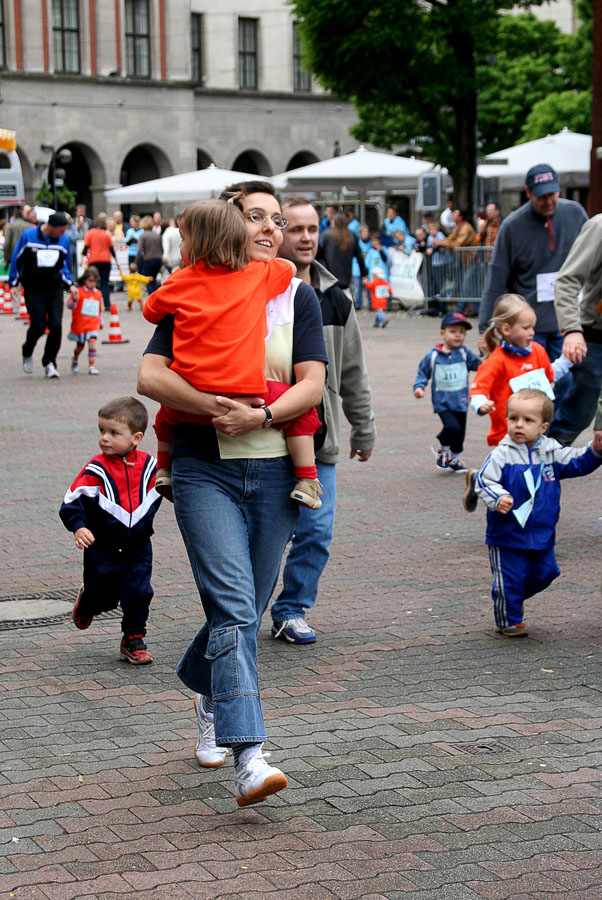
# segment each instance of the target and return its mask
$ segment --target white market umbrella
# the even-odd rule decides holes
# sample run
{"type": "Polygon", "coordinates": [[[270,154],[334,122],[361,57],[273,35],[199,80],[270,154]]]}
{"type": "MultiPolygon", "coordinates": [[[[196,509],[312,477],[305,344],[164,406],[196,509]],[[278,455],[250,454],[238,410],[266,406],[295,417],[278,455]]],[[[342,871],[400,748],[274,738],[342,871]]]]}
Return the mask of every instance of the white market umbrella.
{"type": "Polygon", "coordinates": [[[481,163],[477,169],[477,174],[480,179],[500,178],[500,189],[523,189],[527,172],[533,165],[546,164],[552,166],[565,186],[585,186],[589,183],[590,160],[592,141],[591,135],[574,133],[564,129],[559,133],[501,150],[486,156],[487,163],[481,163]]]}
{"type": "Polygon", "coordinates": [[[286,179],[287,187],[302,190],[322,190],[347,188],[361,193],[396,189],[400,191],[416,191],[419,175],[434,170],[433,162],[398,156],[391,154],[367,150],[363,145],[356,150],[350,153],[282,173],[277,178],[286,179]]]}
{"type": "Polygon", "coordinates": [[[208,168],[152,180],[109,190],[104,193],[109,204],[127,204],[173,202],[191,202],[195,200],[216,197],[230,184],[241,181],[258,180],[272,181],[270,177],[219,168],[212,164],[208,168]]]}

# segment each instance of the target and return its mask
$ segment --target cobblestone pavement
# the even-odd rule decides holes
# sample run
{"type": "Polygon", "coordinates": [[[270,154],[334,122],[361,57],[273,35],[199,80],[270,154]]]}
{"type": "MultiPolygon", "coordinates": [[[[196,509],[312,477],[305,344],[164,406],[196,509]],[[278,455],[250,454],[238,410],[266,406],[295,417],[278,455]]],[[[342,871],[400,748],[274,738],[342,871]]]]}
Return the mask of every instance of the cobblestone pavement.
{"type": "MultiPolygon", "coordinates": [[[[415,401],[410,390],[417,362],[438,336],[438,322],[393,313],[388,330],[373,330],[369,313],[360,314],[373,384],[379,431],[378,448],[369,464],[341,461],[336,535],[318,603],[309,618],[320,634],[315,646],[295,647],[271,640],[266,619],[258,642],[271,760],[289,775],[289,788],[257,807],[239,811],[234,801],[231,758],[220,770],[200,770],[193,759],[194,727],[191,697],[174,675],[176,663],[201,620],[200,608],[171,507],[165,503],[156,522],[154,600],[148,640],[156,662],[140,670],[119,661],[119,619],[97,620],[87,632],[77,632],[67,619],[41,627],[0,630],[0,891],[3,898],[181,900],[212,898],[339,900],[540,900],[545,897],[598,900],[602,897],[600,647],[600,475],[565,483],[557,554],[563,574],[550,589],[526,605],[532,638],[513,642],[493,633],[483,509],[470,516],[460,508],[462,477],[437,474],[431,450],[437,422],[427,401],[415,401]]],[[[134,391],[138,360],[151,328],[119,302],[121,325],[129,344],[99,347],[99,378],[69,374],[70,344],[63,342],[59,381],[43,380],[38,347],[32,377],[19,370],[24,324],[6,315],[0,321],[3,486],[0,567],[3,596],[68,591],[73,597],[80,583],[80,559],[56,514],[63,492],[85,461],[96,452],[95,411],[109,397],[134,391]]],[[[465,460],[476,465],[484,456],[486,423],[472,417],[465,460]]]]}

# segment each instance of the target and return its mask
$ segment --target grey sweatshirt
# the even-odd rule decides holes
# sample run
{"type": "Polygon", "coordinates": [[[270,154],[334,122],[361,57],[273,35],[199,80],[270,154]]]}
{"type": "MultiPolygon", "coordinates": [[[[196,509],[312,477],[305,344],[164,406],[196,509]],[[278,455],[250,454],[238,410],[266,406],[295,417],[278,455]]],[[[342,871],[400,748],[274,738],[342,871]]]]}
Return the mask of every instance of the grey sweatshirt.
{"type": "Polygon", "coordinates": [[[510,292],[521,294],[530,304],[537,314],[536,331],[542,333],[558,332],[558,324],[553,302],[537,302],[537,274],[558,272],[565,260],[587,217],[585,210],[578,202],[560,199],[554,214],[550,219],[552,227],[550,232],[547,220],[534,211],[529,201],[505,219],[499,230],[487,276],[480,311],[480,331],[485,331],[489,324],[496,302],[500,295],[510,292]]]}
{"type": "Polygon", "coordinates": [[[602,214],[598,214],[584,224],[567,257],[559,272],[555,287],[555,306],[561,332],[565,334],[571,332],[582,332],[585,325],[602,331],[602,310],[600,306],[602,279],[602,214]],[[583,287],[583,298],[580,302],[579,294],[583,287]]]}

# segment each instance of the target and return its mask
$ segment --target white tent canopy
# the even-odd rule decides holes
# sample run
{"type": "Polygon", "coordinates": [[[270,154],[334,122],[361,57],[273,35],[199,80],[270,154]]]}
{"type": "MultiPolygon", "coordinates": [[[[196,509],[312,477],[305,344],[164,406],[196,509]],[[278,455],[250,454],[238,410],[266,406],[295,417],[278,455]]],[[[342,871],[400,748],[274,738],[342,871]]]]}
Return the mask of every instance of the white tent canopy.
{"type": "Polygon", "coordinates": [[[392,154],[367,150],[363,145],[353,152],[296,169],[281,173],[277,179],[286,179],[287,187],[302,190],[322,190],[347,188],[359,192],[394,189],[416,192],[419,175],[432,170],[434,165],[429,161],[397,156],[392,154]]]}
{"type": "Polygon", "coordinates": [[[592,143],[591,136],[572,132],[565,129],[559,133],[525,143],[487,155],[485,159],[490,162],[479,165],[477,171],[478,177],[484,179],[499,178],[501,189],[520,189],[524,186],[526,173],[533,165],[548,164],[554,168],[563,186],[586,186],[589,180],[590,158],[592,143]]]}
{"type": "Polygon", "coordinates": [[[105,195],[109,204],[129,204],[173,202],[189,203],[195,200],[216,197],[231,183],[250,180],[263,180],[271,182],[272,178],[231,170],[221,169],[212,164],[208,168],[113,189],[105,191],[105,195]]]}

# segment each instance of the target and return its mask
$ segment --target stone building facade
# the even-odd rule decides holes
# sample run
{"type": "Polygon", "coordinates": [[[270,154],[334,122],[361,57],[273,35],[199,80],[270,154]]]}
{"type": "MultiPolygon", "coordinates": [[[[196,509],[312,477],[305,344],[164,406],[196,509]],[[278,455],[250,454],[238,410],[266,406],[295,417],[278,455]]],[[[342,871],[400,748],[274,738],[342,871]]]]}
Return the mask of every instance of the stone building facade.
{"type": "Polygon", "coordinates": [[[269,175],[332,156],[337,141],[342,153],[357,147],[348,130],[356,119],[353,106],[319,90],[304,69],[299,50],[298,31],[285,0],[265,0],[260,9],[250,0],[207,2],[203,0],[0,0],[0,72],[1,126],[16,130],[27,198],[31,199],[48,173],[49,153],[40,149],[42,144],[71,150],[73,160],[65,167],[67,184],[94,214],[105,207],[104,191],[109,188],[201,168],[212,162],[218,166],[269,175]]]}

